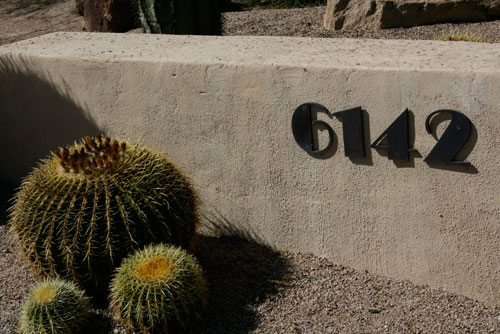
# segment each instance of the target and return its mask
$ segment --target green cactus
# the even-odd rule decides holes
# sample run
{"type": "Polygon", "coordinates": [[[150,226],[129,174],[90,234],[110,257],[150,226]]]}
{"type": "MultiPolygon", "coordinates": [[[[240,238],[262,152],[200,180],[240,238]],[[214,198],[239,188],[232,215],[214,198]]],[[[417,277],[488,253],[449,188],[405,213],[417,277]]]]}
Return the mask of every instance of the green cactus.
{"type": "Polygon", "coordinates": [[[176,333],[182,331],[189,321],[198,318],[200,313],[206,304],[206,285],[201,268],[194,257],[182,249],[171,245],[158,244],[149,246],[125,259],[117,271],[111,285],[111,295],[110,308],[116,318],[131,330],[135,330],[144,333],[150,333],[158,331],[162,333],[176,333]]]}
{"type": "Polygon", "coordinates": [[[85,296],[84,292],[73,283],[58,279],[47,280],[36,285],[23,305],[20,318],[20,330],[22,334],[70,334],[81,332],[88,318],[90,309],[89,303],[89,299],[85,296]]]}
{"type": "Polygon", "coordinates": [[[223,22],[222,15],[222,11],[227,5],[228,0],[136,0],[140,19],[144,32],[149,33],[180,34],[217,35],[221,35],[223,22]]]}
{"type": "Polygon", "coordinates": [[[114,269],[131,251],[152,243],[162,242],[189,247],[193,239],[197,223],[197,197],[186,178],[162,155],[137,144],[130,144],[98,136],[94,138],[87,137],[72,147],[55,150],[52,157],[44,161],[23,181],[10,213],[11,227],[16,236],[23,251],[42,275],[63,277],[77,281],[96,301],[105,296],[114,269]]]}
{"type": "Polygon", "coordinates": [[[161,8],[156,8],[160,5],[154,0],[138,0],[137,2],[141,24],[145,33],[173,33],[173,0],[165,0],[161,2],[161,8]]]}

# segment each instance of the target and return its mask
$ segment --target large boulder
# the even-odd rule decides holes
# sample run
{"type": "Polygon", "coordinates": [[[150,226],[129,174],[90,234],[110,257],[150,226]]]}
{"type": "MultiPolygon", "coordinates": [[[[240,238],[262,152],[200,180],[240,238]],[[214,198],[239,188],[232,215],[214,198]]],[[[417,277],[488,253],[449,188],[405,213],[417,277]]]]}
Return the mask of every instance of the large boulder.
{"type": "Polygon", "coordinates": [[[429,24],[457,22],[475,22],[500,19],[500,0],[328,0],[326,12],[324,18],[324,27],[333,30],[346,30],[363,29],[368,30],[401,27],[409,27],[429,24]]]}

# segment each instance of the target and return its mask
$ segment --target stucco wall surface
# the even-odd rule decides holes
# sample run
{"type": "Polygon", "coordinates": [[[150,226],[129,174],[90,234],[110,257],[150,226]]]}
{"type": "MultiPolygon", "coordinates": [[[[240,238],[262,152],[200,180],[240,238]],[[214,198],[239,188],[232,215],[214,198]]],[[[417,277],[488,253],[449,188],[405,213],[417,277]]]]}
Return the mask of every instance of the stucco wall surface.
{"type": "MultiPolygon", "coordinates": [[[[205,208],[217,210],[231,222],[254,230],[276,247],[297,252],[309,252],[355,268],[444,289],[469,296],[491,304],[500,304],[500,45],[425,41],[289,38],[267,37],[212,37],[58,33],[0,47],[0,176],[15,183],[41,158],[57,145],[69,143],[83,135],[100,132],[141,141],[167,153],[186,172],[198,189],[205,208]],[[367,147],[407,108],[411,109],[410,126],[411,141],[417,151],[408,162],[396,163],[388,159],[383,150],[367,149],[367,158],[351,159],[344,156],[342,124],[336,117],[317,116],[330,124],[336,134],[333,148],[320,158],[309,155],[296,144],[291,129],[291,119],[295,108],[306,102],[321,103],[332,112],[360,106],[364,109],[367,147]],[[426,116],[437,109],[453,109],[464,113],[473,123],[472,135],[462,153],[473,166],[429,165],[423,161],[436,143],[436,138],[425,131],[426,116]]],[[[435,136],[439,138],[447,126],[447,120],[437,126],[435,136]]],[[[320,145],[327,131],[319,131],[320,145]]]]}

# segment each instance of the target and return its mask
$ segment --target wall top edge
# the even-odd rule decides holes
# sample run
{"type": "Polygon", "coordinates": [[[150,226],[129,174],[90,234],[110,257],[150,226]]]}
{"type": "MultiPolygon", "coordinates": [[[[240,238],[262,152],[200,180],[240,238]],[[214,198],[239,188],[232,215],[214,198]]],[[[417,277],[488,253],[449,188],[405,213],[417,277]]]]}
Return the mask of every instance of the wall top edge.
{"type": "Polygon", "coordinates": [[[290,67],[396,69],[401,70],[479,72],[500,72],[500,44],[419,40],[346,39],[328,38],[277,37],[261,36],[193,36],[97,33],[53,33],[0,47],[0,56],[35,58],[78,58],[106,62],[133,61],[181,63],[197,63],[236,64],[262,66],[268,65],[290,67]]]}

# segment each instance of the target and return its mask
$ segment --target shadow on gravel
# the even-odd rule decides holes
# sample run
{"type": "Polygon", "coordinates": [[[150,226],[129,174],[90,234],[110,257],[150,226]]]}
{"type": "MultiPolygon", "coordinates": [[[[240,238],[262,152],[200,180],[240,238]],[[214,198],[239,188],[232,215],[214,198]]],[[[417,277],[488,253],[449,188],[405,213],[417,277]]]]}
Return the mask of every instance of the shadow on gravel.
{"type": "Polygon", "coordinates": [[[279,253],[265,244],[262,238],[249,229],[244,229],[234,226],[226,219],[220,215],[217,217],[205,218],[204,227],[210,231],[211,236],[200,235],[195,248],[195,254],[203,268],[209,285],[209,297],[207,309],[199,322],[189,329],[188,333],[215,333],[219,334],[228,333],[237,334],[248,333],[256,328],[259,320],[257,314],[252,308],[260,304],[269,296],[278,292],[289,271],[289,263],[279,253]]]}
{"type": "Polygon", "coordinates": [[[110,318],[104,315],[100,309],[91,314],[90,318],[86,327],[82,332],[84,333],[101,334],[108,334],[113,333],[112,324],[110,318]]]}
{"type": "Polygon", "coordinates": [[[8,209],[12,204],[12,199],[18,187],[8,182],[0,181],[0,225],[5,225],[8,220],[8,209]]]}
{"type": "MultiPolygon", "coordinates": [[[[208,307],[202,314],[201,319],[187,328],[184,334],[243,334],[248,333],[257,328],[259,320],[258,315],[253,309],[272,295],[283,289],[282,281],[286,279],[289,272],[289,263],[279,253],[263,243],[263,239],[249,229],[243,229],[232,224],[222,216],[216,217],[204,217],[203,230],[212,236],[199,235],[194,248],[194,253],[203,268],[209,287],[208,307]]],[[[115,333],[110,315],[103,309],[94,311],[87,327],[84,332],[95,334],[110,334],[115,333]]]]}

